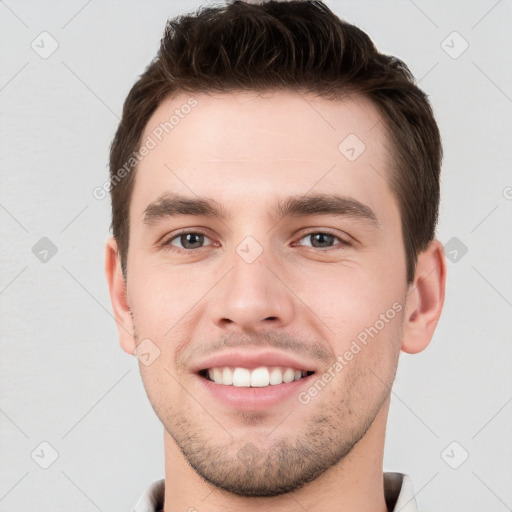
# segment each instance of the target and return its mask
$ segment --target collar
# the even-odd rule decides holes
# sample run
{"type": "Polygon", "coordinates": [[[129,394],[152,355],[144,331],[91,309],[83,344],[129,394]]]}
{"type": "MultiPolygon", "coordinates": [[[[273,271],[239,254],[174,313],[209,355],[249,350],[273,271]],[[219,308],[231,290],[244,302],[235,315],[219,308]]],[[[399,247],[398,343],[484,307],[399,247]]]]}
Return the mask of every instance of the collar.
{"type": "MultiPolygon", "coordinates": [[[[386,472],[383,474],[384,484],[384,491],[386,504],[390,512],[418,512],[414,491],[411,478],[405,474],[393,472],[386,472]]],[[[142,494],[134,507],[132,512],[162,512],[164,500],[165,482],[164,478],[151,483],[147,489],[142,494]]]]}

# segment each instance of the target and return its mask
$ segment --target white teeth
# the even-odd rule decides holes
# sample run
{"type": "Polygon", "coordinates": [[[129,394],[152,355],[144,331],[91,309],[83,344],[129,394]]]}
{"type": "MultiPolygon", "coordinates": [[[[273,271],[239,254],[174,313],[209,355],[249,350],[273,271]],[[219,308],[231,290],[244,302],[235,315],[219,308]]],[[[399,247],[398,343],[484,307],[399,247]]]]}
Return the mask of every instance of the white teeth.
{"type": "Polygon", "coordinates": [[[220,368],[214,368],[213,371],[213,377],[215,382],[221,384],[222,384],[223,381],[222,376],[222,372],[220,368]]]}
{"type": "Polygon", "coordinates": [[[229,367],[217,367],[208,369],[207,374],[210,380],[218,384],[228,385],[232,385],[236,387],[263,387],[285,383],[289,383],[307,376],[307,370],[299,370],[289,367],[266,367],[262,366],[251,370],[240,367],[233,368],[229,367]]]}
{"type": "Polygon", "coordinates": [[[260,387],[269,386],[270,378],[268,370],[266,367],[260,367],[255,369],[251,373],[251,387],[260,387]]]}
{"type": "Polygon", "coordinates": [[[271,369],[269,381],[271,385],[275,385],[280,384],[283,382],[282,377],[282,372],[280,368],[275,367],[271,369]]]}
{"type": "Polygon", "coordinates": [[[288,383],[294,380],[295,373],[293,369],[291,368],[287,368],[283,374],[283,382],[288,383]]]}
{"type": "Polygon", "coordinates": [[[228,367],[224,367],[222,371],[222,383],[226,385],[232,385],[233,383],[233,371],[228,367]]]}
{"type": "Polygon", "coordinates": [[[251,381],[251,373],[248,369],[236,367],[233,373],[233,378],[232,382],[233,386],[238,387],[250,387],[251,381]]]}

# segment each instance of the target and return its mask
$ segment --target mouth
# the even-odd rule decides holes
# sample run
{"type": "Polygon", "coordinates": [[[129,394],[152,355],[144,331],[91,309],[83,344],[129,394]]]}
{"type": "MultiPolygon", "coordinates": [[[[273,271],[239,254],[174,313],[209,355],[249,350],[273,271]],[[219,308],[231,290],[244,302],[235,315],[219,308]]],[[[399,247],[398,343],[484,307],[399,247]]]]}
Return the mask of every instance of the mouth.
{"type": "Polygon", "coordinates": [[[316,372],[291,367],[275,366],[261,366],[251,369],[243,367],[218,366],[220,367],[207,368],[203,369],[198,372],[199,376],[218,385],[242,388],[262,388],[286,384],[304,379],[316,372]]]}

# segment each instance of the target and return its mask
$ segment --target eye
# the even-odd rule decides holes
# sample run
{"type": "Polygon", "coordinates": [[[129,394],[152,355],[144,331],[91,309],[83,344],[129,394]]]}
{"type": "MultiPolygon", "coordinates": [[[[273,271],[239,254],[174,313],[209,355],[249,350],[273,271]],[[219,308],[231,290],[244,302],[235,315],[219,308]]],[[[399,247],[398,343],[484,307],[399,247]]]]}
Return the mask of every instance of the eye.
{"type": "Polygon", "coordinates": [[[170,238],[161,245],[172,250],[176,250],[189,251],[200,248],[204,247],[205,241],[211,242],[208,236],[203,233],[197,232],[182,232],[170,238]]]}
{"type": "Polygon", "coordinates": [[[299,243],[304,240],[308,240],[310,243],[302,244],[310,247],[323,249],[327,249],[336,245],[336,241],[340,242],[342,246],[343,245],[351,245],[348,241],[328,232],[320,232],[312,232],[307,234],[299,239],[299,243]]]}

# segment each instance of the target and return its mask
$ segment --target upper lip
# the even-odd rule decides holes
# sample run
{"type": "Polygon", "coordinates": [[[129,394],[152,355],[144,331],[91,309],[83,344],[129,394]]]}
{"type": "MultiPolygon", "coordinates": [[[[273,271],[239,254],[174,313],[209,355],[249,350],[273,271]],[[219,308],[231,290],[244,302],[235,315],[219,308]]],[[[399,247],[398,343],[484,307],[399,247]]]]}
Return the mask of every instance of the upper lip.
{"type": "Polygon", "coordinates": [[[282,353],[273,351],[262,351],[258,352],[242,351],[235,351],[232,350],[210,356],[197,362],[192,368],[193,372],[197,373],[203,370],[218,367],[239,367],[252,369],[263,366],[280,366],[299,370],[316,371],[315,367],[310,363],[299,358],[282,353]]]}

